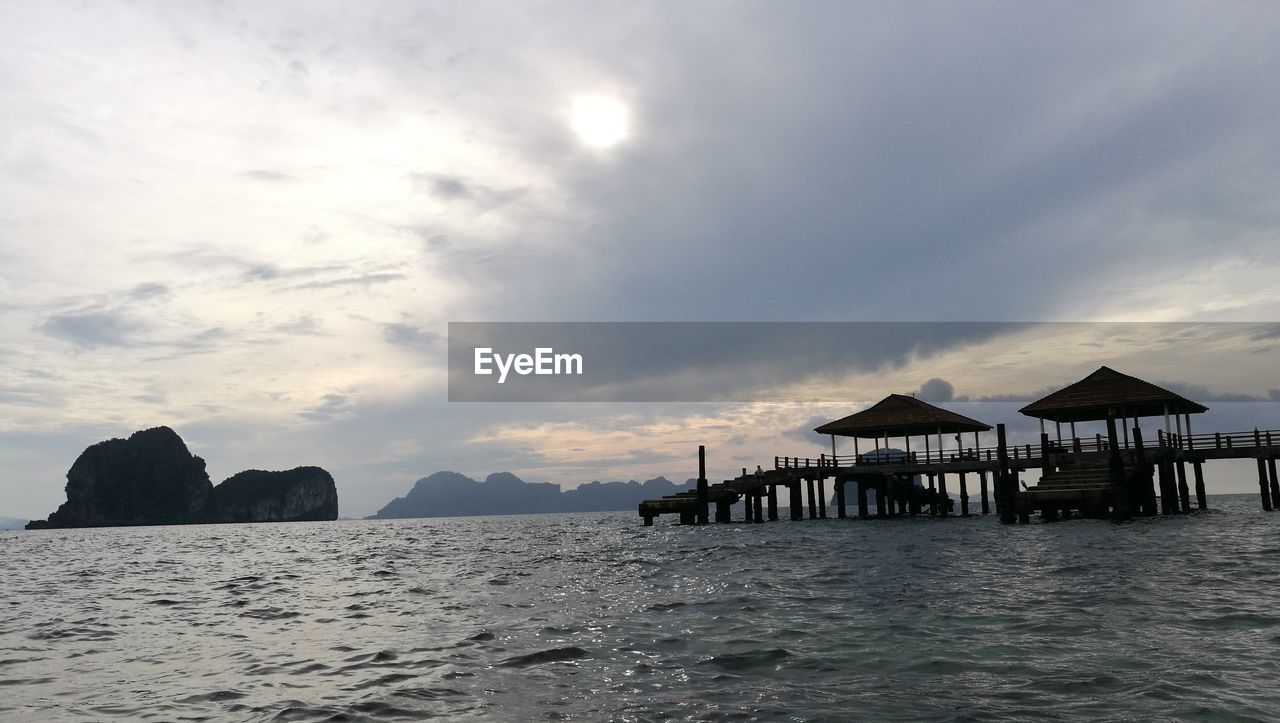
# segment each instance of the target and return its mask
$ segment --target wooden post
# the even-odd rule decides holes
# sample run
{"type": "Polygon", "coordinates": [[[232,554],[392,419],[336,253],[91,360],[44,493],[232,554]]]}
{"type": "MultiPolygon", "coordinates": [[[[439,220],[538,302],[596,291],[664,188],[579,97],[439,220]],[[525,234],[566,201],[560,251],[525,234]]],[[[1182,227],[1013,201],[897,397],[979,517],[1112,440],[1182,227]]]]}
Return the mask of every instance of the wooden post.
{"type": "Polygon", "coordinates": [[[825,519],[827,516],[828,499],[826,498],[825,481],[825,477],[820,477],[817,481],[818,513],[819,518],[825,519]]]}
{"type": "Polygon", "coordinates": [[[884,475],[886,514],[891,518],[896,516],[895,504],[896,502],[896,478],[891,474],[884,475]]]}
{"type": "Polygon", "coordinates": [[[732,503],[727,499],[718,499],[716,502],[716,522],[720,524],[726,524],[731,522],[731,509],[732,503]]]}
{"type": "Polygon", "coordinates": [[[1185,514],[1190,512],[1190,497],[1184,461],[1180,460],[1176,463],[1176,475],[1178,483],[1181,512],[1185,514]]]}
{"type": "Polygon", "coordinates": [[[1273,509],[1280,508],[1280,480],[1278,480],[1277,473],[1276,459],[1273,457],[1268,459],[1269,476],[1270,484],[1270,488],[1273,505],[1273,509]]]}
{"type": "Polygon", "coordinates": [[[1049,439],[1048,435],[1042,433],[1040,439],[1041,465],[1041,469],[1042,477],[1046,477],[1050,476],[1053,470],[1051,459],[1049,439]]]}
{"type": "Polygon", "coordinates": [[[1108,461],[1109,479],[1111,487],[1112,505],[1112,514],[1115,519],[1129,519],[1132,515],[1132,511],[1125,482],[1125,470],[1118,443],[1117,425],[1114,413],[1109,411],[1106,421],[1109,449],[1108,461]]]}
{"type": "Polygon", "coordinates": [[[987,475],[985,471],[979,471],[981,509],[983,515],[990,514],[989,496],[987,475]]]}
{"type": "Polygon", "coordinates": [[[886,508],[886,502],[885,491],[886,477],[882,475],[875,487],[875,497],[877,508],[877,517],[883,518],[888,516],[888,512],[886,508]]]}
{"type": "Polygon", "coordinates": [[[764,523],[763,504],[763,494],[755,493],[757,494],[753,494],[754,506],[754,522],[759,523],[764,523]]]}
{"type": "Polygon", "coordinates": [[[946,485],[945,477],[945,473],[939,472],[938,477],[938,490],[939,496],[940,516],[946,518],[949,514],[949,498],[946,485]]]}
{"type": "Polygon", "coordinates": [[[1159,479],[1161,514],[1170,515],[1176,513],[1176,493],[1175,484],[1172,478],[1171,464],[1166,461],[1159,461],[1157,467],[1159,479]]]}
{"type": "Polygon", "coordinates": [[[936,475],[930,472],[927,476],[928,480],[929,500],[929,512],[930,516],[937,516],[938,510],[936,483],[936,475]]]}
{"type": "Polygon", "coordinates": [[[779,518],[778,506],[777,489],[777,484],[766,484],[768,503],[768,519],[771,521],[777,521],[779,518]]]}
{"type": "Polygon", "coordinates": [[[1136,469],[1133,478],[1133,485],[1131,499],[1140,501],[1138,507],[1143,515],[1153,516],[1158,513],[1156,502],[1156,494],[1153,475],[1154,471],[1148,463],[1146,457],[1141,427],[1135,426],[1133,430],[1133,437],[1135,464],[1136,469]]]}
{"type": "Polygon", "coordinates": [[[1268,512],[1272,511],[1272,501],[1270,493],[1268,481],[1267,466],[1265,460],[1260,457],[1256,459],[1258,471],[1260,496],[1263,510],[1268,512]]]}
{"type": "Polygon", "coordinates": [[[1014,524],[1017,519],[1015,508],[1016,482],[1012,480],[1009,471],[1009,465],[1006,432],[1005,424],[999,423],[997,427],[997,470],[995,474],[995,496],[1001,523],[1006,524],[1014,524]]]}
{"type": "Polygon", "coordinates": [[[1201,462],[1193,462],[1193,471],[1195,483],[1195,489],[1198,509],[1203,510],[1207,509],[1207,498],[1201,462]]]}
{"type": "Polygon", "coordinates": [[[790,520],[795,521],[803,520],[804,514],[803,494],[800,480],[792,478],[788,483],[790,520]]]}
{"type": "Polygon", "coordinates": [[[969,498],[965,472],[959,472],[959,482],[961,505],[961,516],[969,516],[969,498]]]}
{"type": "Polygon", "coordinates": [[[811,476],[806,478],[809,513],[809,519],[817,519],[817,508],[815,488],[815,479],[811,476]]]}
{"type": "Polygon", "coordinates": [[[653,526],[653,515],[643,515],[643,526],[653,526]]]}
{"type": "Polygon", "coordinates": [[[695,525],[697,521],[696,510],[682,510],[680,514],[681,525],[695,525]]]}
{"type": "Polygon", "coordinates": [[[697,506],[696,511],[696,524],[704,525],[708,523],[709,508],[708,495],[708,482],[706,475],[705,445],[698,445],[698,464],[699,474],[696,489],[697,506]]]}
{"type": "Polygon", "coordinates": [[[838,477],[834,481],[835,492],[837,507],[837,517],[840,519],[847,519],[845,481],[838,477]]]}
{"type": "Polygon", "coordinates": [[[869,516],[868,507],[867,490],[862,480],[860,479],[856,482],[857,486],[857,498],[858,514],[859,518],[866,518],[869,516]]]}

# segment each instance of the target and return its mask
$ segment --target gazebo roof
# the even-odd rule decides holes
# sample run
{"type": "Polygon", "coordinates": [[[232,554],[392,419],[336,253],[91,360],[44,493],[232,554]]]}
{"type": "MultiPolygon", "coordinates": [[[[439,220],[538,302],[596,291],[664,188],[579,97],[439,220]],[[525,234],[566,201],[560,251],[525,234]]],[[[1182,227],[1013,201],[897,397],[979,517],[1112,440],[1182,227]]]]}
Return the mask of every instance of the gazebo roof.
{"type": "Polygon", "coordinates": [[[1059,422],[1105,420],[1110,413],[1131,418],[1141,416],[1160,416],[1166,413],[1176,414],[1205,413],[1208,408],[1168,390],[1140,379],[1115,371],[1105,365],[1083,379],[1021,408],[1020,413],[1033,417],[1059,422]]]}
{"type": "Polygon", "coordinates": [[[939,433],[952,433],[990,430],[991,426],[956,413],[941,408],[909,396],[892,394],[869,408],[815,428],[817,433],[851,437],[869,438],[925,435],[939,433]]]}

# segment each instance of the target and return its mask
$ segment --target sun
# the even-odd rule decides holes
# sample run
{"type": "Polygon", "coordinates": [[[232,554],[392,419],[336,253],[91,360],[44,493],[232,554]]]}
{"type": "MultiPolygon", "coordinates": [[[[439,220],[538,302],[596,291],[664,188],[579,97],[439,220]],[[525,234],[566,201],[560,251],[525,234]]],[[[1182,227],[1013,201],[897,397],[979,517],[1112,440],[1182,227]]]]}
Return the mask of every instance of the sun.
{"type": "Polygon", "coordinates": [[[582,142],[592,146],[603,148],[614,146],[628,137],[629,132],[627,112],[623,104],[615,97],[604,95],[583,95],[575,98],[570,116],[570,125],[582,142]]]}

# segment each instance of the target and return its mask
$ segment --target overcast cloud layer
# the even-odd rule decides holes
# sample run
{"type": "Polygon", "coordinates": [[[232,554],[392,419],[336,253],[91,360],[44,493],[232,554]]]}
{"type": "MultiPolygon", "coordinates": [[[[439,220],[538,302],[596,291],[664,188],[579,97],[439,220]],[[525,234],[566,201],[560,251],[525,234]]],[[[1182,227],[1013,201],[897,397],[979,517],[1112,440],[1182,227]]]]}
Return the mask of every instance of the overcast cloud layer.
{"type": "MultiPolygon", "coordinates": [[[[707,443],[719,474],[809,445],[792,432],[811,419],[854,410],[808,406],[449,405],[445,399],[447,321],[1045,321],[1049,320],[1264,321],[1280,318],[1280,146],[1279,119],[1280,9],[1273,3],[419,3],[7,3],[0,4],[0,514],[43,517],[61,501],[65,470],[87,444],[157,424],[173,425],[219,480],[241,469],[322,464],[338,477],[343,515],[367,515],[422,476],[443,468],[479,475],[500,469],[569,486],[594,479],[688,476],[691,444],[707,443]],[[569,109],[583,93],[615,96],[630,112],[630,136],[609,149],[585,146],[569,127],[569,109]]],[[[940,393],[944,381],[957,399],[1031,393],[1075,380],[1102,364],[1218,398],[1270,398],[1275,345],[1260,338],[1237,370],[1188,365],[1104,337],[1046,351],[1044,345],[963,346],[900,366],[891,380],[850,376],[871,402],[885,391],[940,393]],[[984,375],[963,376],[965,354],[999,357],[984,375]]],[[[1222,425],[1265,423],[1275,404],[1256,404],[1257,416],[1223,417],[1222,425]]]]}

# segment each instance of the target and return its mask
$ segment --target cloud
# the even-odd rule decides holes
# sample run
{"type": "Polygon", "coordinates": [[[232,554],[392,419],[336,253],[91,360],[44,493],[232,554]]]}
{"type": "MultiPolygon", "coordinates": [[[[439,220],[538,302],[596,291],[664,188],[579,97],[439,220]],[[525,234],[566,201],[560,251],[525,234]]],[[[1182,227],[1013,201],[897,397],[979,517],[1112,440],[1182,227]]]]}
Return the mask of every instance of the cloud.
{"type": "Polygon", "coordinates": [[[269,169],[253,169],[237,173],[238,177],[249,180],[273,183],[278,183],[291,182],[296,180],[292,175],[279,170],[269,169]]]}
{"type": "Polygon", "coordinates": [[[442,340],[440,334],[406,323],[395,322],[384,324],[382,328],[385,340],[392,345],[414,349],[422,349],[438,346],[442,340]]]}
{"type": "Polygon", "coordinates": [[[271,331],[298,336],[321,336],[326,334],[323,324],[316,318],[309,314],[303,314],[290,321],[271,326],[271,331]]]}
{"type": "Polygon", "coordinates": [[[954,394],[954,389],[951,383],[941,378],[934,378],[927,381],[921,385],[916,396],[921,400],[932,403],[948,402],[953,400],[954,394]]]}
{"type": "Polygon", "coordinates": [[[364,287],[401,281],[409,278],[406,274],[398,273],[372,273],[336,279],[309,282],[289,287],[290,290],[323,289],[339,288],[350,286],[360,286],[364,287]]]}
{"type": "Polygon", "coordinates": [[[136,334],[144,330],[146,325],[123,312],[109,311],[87,311],[89,312],[60,314],[49,316],[39,328],[42,332],[52,337],[66,341],[81,349],[93,349],[101,347],[127,347],[136,344],[136,334]]]}
{"type": "Polygon", "coordinates": [[[312,408],[298,412],[298,416],[315,421],[325,421],[348,415],[351,410],[351,400],[347,395],[336,393],[330,393],[323,396],[320,404],[312,408]]]}

